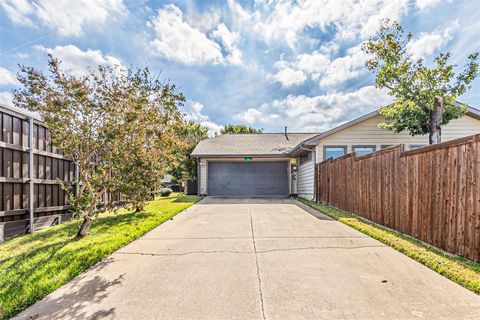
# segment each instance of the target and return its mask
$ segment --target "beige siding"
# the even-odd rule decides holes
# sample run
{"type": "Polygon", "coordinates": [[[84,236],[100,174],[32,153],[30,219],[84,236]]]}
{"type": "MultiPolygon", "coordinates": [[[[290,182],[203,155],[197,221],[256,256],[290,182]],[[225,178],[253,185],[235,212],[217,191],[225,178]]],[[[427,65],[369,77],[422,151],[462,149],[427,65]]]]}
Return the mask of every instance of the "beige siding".
{"type": "Polygon", "coordinates": [[[298,180],[297,184],[298,196],[310,200],[314,199],[314,162],[313,155],[311,160],[302,164],[298,166],[298,176],[297,174],[298,180]]]}
{"type": "MultiPolygon", "coordinates": [[[[410,145],[428,145],[428,136],[417,136],[413,137],[406,133],[395,133],[391,131],[379,128],[378,124],[384,121],[384,117],[379,115],[329,136],[321,139],[319,144],[316,148],[317,158],[317,162],[323,161],[323,147],[330,145],[347,145],[347,152],[352,152],[352,145],[375,145],[378,151],[382,145],[393,145],[403,143],[410,145]]],[[[480,121],[469,116],[465,116],[459,119],[453,120],[447,125],[442,128],[442,141],[450,140],[478,133],[480,133],[480,121]]]]}

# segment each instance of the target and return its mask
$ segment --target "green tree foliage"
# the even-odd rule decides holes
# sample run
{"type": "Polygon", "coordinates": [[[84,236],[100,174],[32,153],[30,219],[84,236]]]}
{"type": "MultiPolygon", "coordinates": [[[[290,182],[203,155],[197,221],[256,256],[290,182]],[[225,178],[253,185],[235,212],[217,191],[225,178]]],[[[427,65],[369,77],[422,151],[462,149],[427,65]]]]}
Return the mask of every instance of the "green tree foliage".
{"type": "Polygon", "coordinates": [[[100,67],[89,75],[78,77],[66,74],[61,70],[59,61],[49,56],[49,72],[45,74],[31,67],[20,66],[21,71],[18,78],[23,87],[14,92],[14,103],[18,106],[39,113],[50,130],[53,145],[63,151],[65,155],[75,163],[78,169],[78,178],[75,182],[75,193],[70,186],[64,186],[76,215],[84,219],[76,237],[82,237],[87,233],[92,221],[101,208],[107,208],[111,203],[107,202],[102,205],[104,193],[108,191],[121,191],[127,199],[131,198],[137,208],[144,202],[156,180],[175,162],[173,151],[177,144],[175,125],[181,123],[181,115],[178,109],[184,99],[174,86],[162,83],[157,79],[153,79],[148,69],[132,70],[125,71],[118,68],[100,67]]]}
{"type": "Polygon", "coordinates": [[[225,125],[220,131],[220,134],[232,133],[243,134],[248,134],[263,133],[264,129],[257,129],[243,125],[237,125],[227,124],[229,125],[225,125]]]}
{"type": "Polygon", "coordinates": [[[376,87],[381,88],[389,88],[389,94],[395,98],[395,102],[381,109],[380,113],[386,117],[386,121],[382,126],[387,129],[399,132],[406,130],[412,135],[420,135],[429,134],[431,144],[441,141],[441,126],[464,115],[467,107],[456,104],[456,99],[470,88],[470,84],[478,74],[478,53],[474,53],[469,56],[464,70],[457,75],[453,71],[455,66],[448,63],[451,53],[441,53],[433,59],[433,66],[427,67],[422,58],[414,59],[409,53],[409,44],[412,38],[412,33],[406,34],[398,23],[384,20],[381,27],[376,36],[364,43],[362,49],[372,57],[366,61],[366,68],[376,73],[376,87]]]}
{"type": "Polygon", "coordinates": [[[117,104],[123,110],[124,128],[114,141],[113,149],[108,153],[113,173],[122,179],[116,179],[116,189],[131,202],[137,212],[143,211],[145,202],[151,198],[153,190],[159,188],[162,177],[169,169],[178,165],[180,161],[176,155],[177,150],[185,148],[186,142],[176,133],[183,125],[182,115],[179,111],[179,107],[184,101],[183,95],[177,92],[175,86],[163,84],[157,80],[152,80],[148,69],[143,69],[131,72],[118,81],[119,85],[111,89],[114,96],[120,97],[124,104],[117,104]]]}
{"type": "Polygon", "coordinates": [[[193,179],[197,178],[197,159],[190,156],[191,153],[200,141],[208,138],[208,129],[198,123],[191,121],[187,121],[181,124],[183,125],[177,127],[177,135],[183,142],[183,147],[176,150],[175,156],[179,163],[170,172],[175,180],[188,179],[188,178],[193,179]]]}

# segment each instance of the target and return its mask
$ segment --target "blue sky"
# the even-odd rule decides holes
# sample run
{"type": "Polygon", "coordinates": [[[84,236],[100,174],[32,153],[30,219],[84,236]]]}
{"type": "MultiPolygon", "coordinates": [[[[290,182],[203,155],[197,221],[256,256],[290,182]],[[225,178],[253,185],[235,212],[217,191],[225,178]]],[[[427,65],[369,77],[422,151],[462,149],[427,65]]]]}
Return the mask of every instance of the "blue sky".
{"type": "MultiPolygon", "coordinates": [[[[200,122],[214,132],[227,123],[240,123],[264,129],[269,132],[281,131],[287,125],[291,131],[308,132],[322,131],[373,110],[392,101],[387,93],[374,87],[374,78],[364,67],[365,54],[360,50],[360,44],[374,34],[382,17],[399,21],[406,30],[415,34],[410,49],[412,55],[431,61],[432,57],[440,52],[449,51],[453,54],[452,61],[461,67],[469,53],[480,50],[480,18],[480,0],[451,1],[431,0],[363,0],[241,1],[237,0],[219,1],[65,0],[0,0],[0,102],[10,103],[12,89],[17,85],[15,75],[18,63],[45,69],[48,52],[61,60],[65,70],[74,74],[84,74],[89,66],[104,64],[141,67],[148,66],[162,78],[176,83],[188,100],[183,109],[188,118],[200,122]]],[[[463,102],[480,108],[480,79],[476,79],[470,92],[459,98],[463,102]]]]}

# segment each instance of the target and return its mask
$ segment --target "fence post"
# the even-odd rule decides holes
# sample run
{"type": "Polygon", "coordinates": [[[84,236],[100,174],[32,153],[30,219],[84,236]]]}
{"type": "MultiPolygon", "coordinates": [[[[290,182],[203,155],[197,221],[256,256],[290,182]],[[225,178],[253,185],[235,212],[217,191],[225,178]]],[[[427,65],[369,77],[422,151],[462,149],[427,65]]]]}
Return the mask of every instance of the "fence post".
{"type": "Polygon", "coordinates": [[[75,195],[78,196],[79,192],[79,167],[78,163],[75,163],[75,181],[76,179],[75,184],[75,195]]]}
{"type": "Polygon", "coordinates": [[[33,117],[30,117],[29,120],[29,204],[30,226],[30,233],[34,233],[34,182],[33,165],[34,156],[33,133],[33,127],[34,129],[33,121],[33,117]]]}

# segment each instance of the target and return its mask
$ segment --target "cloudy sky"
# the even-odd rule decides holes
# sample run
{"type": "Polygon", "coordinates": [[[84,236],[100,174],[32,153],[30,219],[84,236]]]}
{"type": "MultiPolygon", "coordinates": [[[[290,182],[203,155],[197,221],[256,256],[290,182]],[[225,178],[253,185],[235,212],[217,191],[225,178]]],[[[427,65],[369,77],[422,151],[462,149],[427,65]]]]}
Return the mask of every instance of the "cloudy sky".
{"type": "MultiPolygon", "coordinates": [[[[236,0],[220,1],[68,0],[0,0],[0,102],[10,103],[11,91],[17,84],[15,77],[18,63],[45,69],[48,52],[63,61],[63,68],[74,74],[84,74],[89,66],[104,64],[141,67],[148,66],[162,78],[177,84],[188,100],[183,110],[189,118],[201,122],[213,132],[226,123],[242,123],[274,132],[288,126],[290,131],[309,132],[322,131],[354,118],[388,103],[390,99],[386,92],[375,89],[373,76],[364,69],[365,56],[360,49],[361,42],[373,35],[378,28],[380,19],[387,17],[400,22],[404,28],[415,35],[410,48],[412,55],[429,60],[439,52],[448,51],[453,53],[452,61],[461,67],[469,53],[480,50],[480,0],[447,1],[437,0],[319,0],[275,1],[267,0],[245,1],[236,0]]],[[[480,107],[480,79],[476,79],[470,92],[459,98],[463,102],[480,107]]]]}

